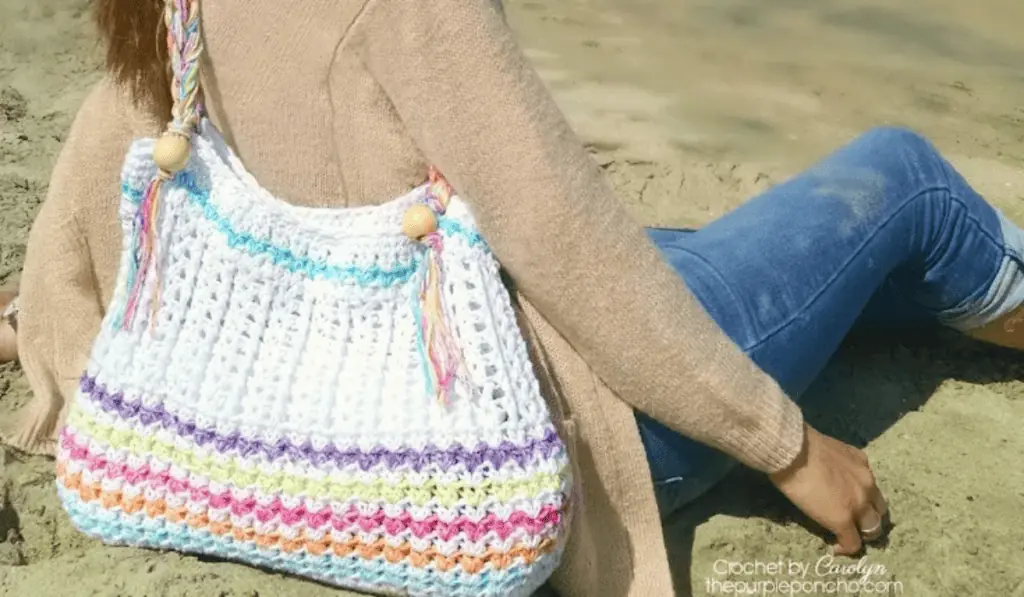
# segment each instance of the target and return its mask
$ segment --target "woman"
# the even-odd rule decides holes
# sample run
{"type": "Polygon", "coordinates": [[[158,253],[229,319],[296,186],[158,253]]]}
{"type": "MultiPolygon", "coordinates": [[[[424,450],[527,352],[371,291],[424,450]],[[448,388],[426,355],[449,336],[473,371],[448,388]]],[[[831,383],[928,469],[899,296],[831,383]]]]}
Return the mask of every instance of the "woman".
{"type": "MultiPolygon", "coordinates": [[[[565,413],[563,429],[582,479],[583,507],[554,586],[563,594],[617,597],[673,594],[659,520],[715,483],[737,460],[765,473],[794,504],[836,535],[836,551],[850,555],[881,534],[887,507],[863,453],[808,427],[790,396],[799,396],[858,318],[869,324],[887,324],[903,316],[938,322],[1005,346],[1024,347],[1020,332],[1011,326],[1024,301],[1024,235],[969,188],[921,137],[898,129],[873,130],[809,171],[695,233],[645,229],[633,224],[521,53],[495,0],[316,0],[297,3],[256,0],[242,8],[222,2],[203,7],[209,67],[204,83],[210,116],[264,187],[301,205],[342,206],[380,203],[423,181],[427,164],[435,164],[472,205],[484,233],[515,285],[538,369],[552,406],[565,413]]],[[[108,44],[108,77],[94,89],[77,117],[30,239],[19,299],[18,352],[37,399],[2,431],[6,440],[28,451],[47,453],[110,297],[120,248],[117,209],[118,165],[131,138],[157,134],[166,118],[165,58],[153,52],[160,19],[159,2],[99,1],[99,23],[108,44]]]]}

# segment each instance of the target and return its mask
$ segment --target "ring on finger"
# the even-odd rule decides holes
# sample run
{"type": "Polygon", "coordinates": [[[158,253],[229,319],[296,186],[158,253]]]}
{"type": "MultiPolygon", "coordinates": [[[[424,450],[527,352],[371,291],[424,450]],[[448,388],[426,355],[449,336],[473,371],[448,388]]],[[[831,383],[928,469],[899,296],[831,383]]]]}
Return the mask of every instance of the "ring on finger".
{"type": "Polygon", "coordinates": [[[868,528],[861,529],[861,535],[864,539],[868,540],[872,540],[876,539],[880,537],[882,533],[883,523],[881,519],[877,523],[868,528]]]}

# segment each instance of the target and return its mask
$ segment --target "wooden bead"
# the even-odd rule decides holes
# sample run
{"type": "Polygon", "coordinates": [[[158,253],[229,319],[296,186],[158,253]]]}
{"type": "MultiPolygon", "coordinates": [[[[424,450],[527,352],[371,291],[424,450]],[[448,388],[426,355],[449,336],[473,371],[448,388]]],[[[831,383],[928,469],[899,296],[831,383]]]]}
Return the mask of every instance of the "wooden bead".
{"type": "Polygon", "coordinates": [[[175,133],[166,133],[157,140],[153,150],[153,158],[157,166],[162,170],[169,173],[175,173],[184,169],[187,164],[191,150],[190,140],[185,136],[175,133]]]}
{"type": "Polygon", "coordinates": [[[413,240],[418,240],[436,231],[438,224],[436,215],[430,208],[422,204],[418,204],[410,207],[403,216],[402,223],[402,230],[405,235],[413,240]]]}

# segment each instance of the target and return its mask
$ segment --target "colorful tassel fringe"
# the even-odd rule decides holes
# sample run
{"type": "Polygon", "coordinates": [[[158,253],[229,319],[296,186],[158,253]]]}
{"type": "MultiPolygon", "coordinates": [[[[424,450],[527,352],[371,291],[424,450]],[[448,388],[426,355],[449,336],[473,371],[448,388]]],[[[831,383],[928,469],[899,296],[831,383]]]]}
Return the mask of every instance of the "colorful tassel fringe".
{"type": "MultiPolygon", "coordinates": [[[[151,272],[154,276],[154,293],[151,299],[151,313],[155,313],[159,303],[159,280],[156,266],[157,256],[157,239],[156,222],[159,212],[159,203],[164,182],[168,179],[167,173],[160,172],[147,186],[135,218],[132,243],[135,250],[127,281],[128,286],[124,311],[121,318],[121,328],[127,330],[133,325],[142,296],[145,281],[151,272]]],[[[156,318],[151,316],[150,326],[156,318]]]]}
{"type": "MultiPolygon", "coordinates": [[[[426,270],[418,295],[422,350],[428,365],[427,370],[428,391],[435,393],[440,404],[447,405],[454,390],[455,382],[464,376],[463,356],[447,321],[443,290],[445,282],[443,258],[444,238],[438,229],[420,240],[428,249],[425,264],[426,270]]],[[[427,204],[439,217],[444,214],[452,194],[452,189],[435,168],[430,168],[428,181],[427,204]]]]}

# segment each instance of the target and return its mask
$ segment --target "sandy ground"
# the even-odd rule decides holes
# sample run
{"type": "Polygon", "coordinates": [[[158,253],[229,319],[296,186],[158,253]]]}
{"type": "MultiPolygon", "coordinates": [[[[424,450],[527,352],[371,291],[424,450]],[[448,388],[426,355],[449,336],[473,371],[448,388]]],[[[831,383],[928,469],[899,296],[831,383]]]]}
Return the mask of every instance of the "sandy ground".
{"type": "MultiPolygon", "coordinates": [[[[1024,98],[1024,4],[1016,0],[904,0],[900,3],[863,0],[509,0],[508,14],[536,65],[636,216],[648,223],[698,225],[716,217],[869,126],[888,123],[909,125],[930,136],[983,193],[1018,222],[1024,222],[1024,98]]],[[[911,340],[851,342],[812,391],[814,423],[842,438],[867,447],[898,523],[887,546],[867,551],[872,578],[900,581],[889,595],[1024,597],[1024,433],[1024,362],[1017,356],[944,335],[911,340]]],[[[229,597],[336,595],[330,589],[233,565],[168,554],[103,547],[79,535],[64,518],[54,493],[52,461],[0,450],[0,596],[229,597]]],[[[30,223],[46,188],[49,172],[74,112],[95,75],[98,55],[84,0],[3,0],[0,4],[0,286],[16,280],[30,223]]],[[[716,580],[793,579],[798,565],[815,564],[824,552],[823,541],[793,522],[795,514],[755,477],[740,473],[674,522],[669,531],[681,585],[696,595],[723,594],[716,580]],[[783,570],[723,570],[722,564],[784,563],[783,570]]],[[[25,401],[28,390],[16,366],[0,368],[0,416],[25,401]]],[[[814,594],[853,595],[857,592],[823,589],[814,594]]]]}

